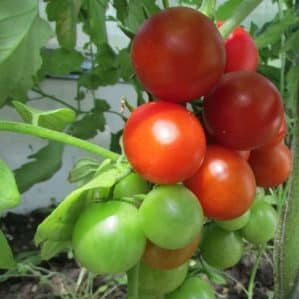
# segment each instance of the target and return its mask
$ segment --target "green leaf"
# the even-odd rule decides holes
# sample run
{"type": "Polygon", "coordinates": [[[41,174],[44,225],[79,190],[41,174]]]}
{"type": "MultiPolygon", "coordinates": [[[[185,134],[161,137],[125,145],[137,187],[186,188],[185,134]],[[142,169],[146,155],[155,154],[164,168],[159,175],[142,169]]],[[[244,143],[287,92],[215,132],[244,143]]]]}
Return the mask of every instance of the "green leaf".
{"type": "Polygon", "coordinates": [[[279,88],[280,86],[280,75],[281,69],[276,67],[264,64],[260,65],[259,64],[258,72],[265,76],[266,77],[270,80],[279,88]]]}
{"type": "Polygon", "coordinates": [[[10,247],[2,231],[0,229],[0,249],[1,247],[0,254],[0,269],[10,269],[15,268],[16,264],[14,260],[12,252],[10,247]]]}
{"type": "Polygon", "coordinates": [[[27,91],[34,85],[34,77],[42,62],[40,54],[40,49],[52,34],[50,27],[46,22],[38,17],[38,6],[35,0],[14,1],[10,0],[2,0],[1,4],[0,21],[0,106],[3,105],[8,97],[17,98],[24,98],[27,91]]]}
{"type": "Polygon", "coordinates": [[[287,93],[286,98],[286,105],[288,109],[294,113],[294,107],[296,107],[295,100],[296,100],[297,86],[299,79],[299,65],[295,65],[290,68],[286,76],[287,93]]]}
{"type": "Polygon", "coordinates": [[[131,61],[130,53],[128,48],[127,48],[119,51],[118,56],[118,60],[120,76],[124,81],[127,81],[131,79],[134,75],[133,67],[131,61]]]}
{"type": "Polygon", "coordinates": [[[44,260],[48,260],[55,256],[59,253],[63,251],[65,251],[69,248],[71,248],[71,245],[69,241],[51,241],[49,240],[44,242],[41,248],[41,259],[44,260]]]}
{"type": "Polygon", "coordinates": [[[216,15],[216,19],[220,21],[224,21],[228,19],[242,2],[244,1],[242,0],[228,0],[223,3],[217,8],[216,15]]]}
{"type": "Polygon", "coordinates": [[[110,150],[111,150],[117,153],[121,153],[122,151],[121,145],[120,144],[123,131],[124,130],[121,130],[115,133],[111,133],[110,150]]]}
{"type": "Polygon", "coordinates": [[[16,207],[20,202],[20,196],[17,185],[15,179],[15,178],[12,172],[5,163],[1,160],[0,161],[0,215],[4,210],[16,207]]]}
{"type": "Polygon", "coordinates": [[[99,113],[109,111],[110,107],[110,106],[107,102],[106,100],[100,99],[96,99],[95,102],[95,108],[92,110],[99,113]]]}
{"type": "Polygon", "coordinates": [[[281,20],[280,18],[275,20],[268,24],[267,25],[262,32],[256,37],[255,38],[255,42],[257,46],[259,49],[276,43],[281,40],[281,35],[293,25],[297,24],[299,21],[299,17],[291,13],[287,13],[281,20]]]}
{"type": "Polygon", "coordinates": [[[87,14],[83,28],[86,33],[90,35],[91,39],[98,48],[102,44],[107,42],[106,16],[106,12],[108,1],[94,0],[84,0],[84,6],[86,9],[87,14]]]}
{"type": "Polygon", "coordinates": [[[98,131],[104,131],[105,129],[105,122],[106,124],[105,118],[103,113],[90,112],[85,114],[82,118],[73,123],[70,128],[70,132],[72,135],[82,139],[88,139],[92,138],[97,135],[98,131]]]}
{"type": "Polygon", "coordinates": [[[75,120],[76,116],[75,112],[68,108],[61,108],[53,110],[47,111],[42,111],[17,101],[13,101],[13,104],[18,112],[25,122],[34,124],[35,125],[43,127],[54,130],[61,131],[70,123],[71,123],[75,120]]]}
{"type": "Polygon", "coordinates": [[[76,34],[77,30],[76,26],[79,12],[81,4],[81,0],[51,0],[48,4],[46,10],[50,21],[56,21],[56,30],[57,38],[61,47],[66,49],[71,50],[75,47],[76,43],[76,38],[77,38],[76,34]]]}
{"type": "Polygon", "coordinates": [[[115,168],[111,168],[106,171],[102,172],[96,177],[86,184],[70,193],[58,206],[38,227],[35,237],[35,243],[38,245],[48,241],[70,241],[72,235],[73,227],[78,217],[84,208],[86,199],[85,192],[89,190],[98,189],[98,190],[111,188],[119,178],[123,177],[128,172],[128,168],[123,168],[119,169],[115,168]]]}
{"type": "Polygon", "coordinates": [[[17,184],[19,188],[20,192],[24,192],[30,188],[35,184],[46,180],[52,177],[60,168],[62,164],[62,156],[64,147],[63,144],[55,142],[49,142],[49,144],[39,150],[39,151],[27,157],[34,160],[23,165],[19,168],[14,171],[17,184]]]}
{"type": "Polygon", "coordinates": [[[129,12],[128,9],[128,5],[127,0],[113,0],[113,7],[115,8],[116,12],[117,19],[123,24],[125,23],[125,19],[127,18],[129,12]]]}
{"type": "Polygon", "coordinates": [[[42,56],[43,62],[40,72],[43,76],[49,74],[47,75],[52,75],[57,76],[70,74],[72,72],[80,72],[82,63],[84,62],[84,58],[82,54],[74,50],[69,51],[62,48],[52,50],[46,50],[42,52],[42,56]]]}

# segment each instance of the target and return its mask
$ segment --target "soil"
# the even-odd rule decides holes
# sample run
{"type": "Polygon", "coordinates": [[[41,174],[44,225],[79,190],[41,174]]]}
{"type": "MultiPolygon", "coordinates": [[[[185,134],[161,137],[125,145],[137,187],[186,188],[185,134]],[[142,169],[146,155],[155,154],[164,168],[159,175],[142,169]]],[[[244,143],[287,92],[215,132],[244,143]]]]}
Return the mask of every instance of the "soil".
{"type": "MultiPolygon", "coordinates": [[[[95,299],[99,298],[112,299],[121,299],[125,298],[126,291],[125,280],[125,276],[113,277],[102,277],[92,278],[86,273],[79,287],[78,286],[78,280],[80,273],[80,269],[71,257],[66,254],[61,254],[47,262],[41,262],[38,255],[38,251],[33,242],[33,237],[38,224],[44,219],[49,210],[43,211],[35,211],[28,215],[17,215],[9,212],[1,221],[0,227],[6,235],[15,254],[21,261],[17,271],[10,272],[0,271],[0,299],[64,299],[68,298],[81,299],[95,299]],[[97,296],[92,294],[98,291],[97,296]]],[[[247,287],[250,275],[255,258],[255,254],[249,250],[244,256],[238,265],[226,272],[226,279],[227,283],[216,287],[218,298],[229,299],[244,299],[248,298],[242,288],[247,287]]],[[[254,299],[269,299],[273,293],[273,272],[271,259],[269,255],[262,258],[255,280],[254,299]]]]}

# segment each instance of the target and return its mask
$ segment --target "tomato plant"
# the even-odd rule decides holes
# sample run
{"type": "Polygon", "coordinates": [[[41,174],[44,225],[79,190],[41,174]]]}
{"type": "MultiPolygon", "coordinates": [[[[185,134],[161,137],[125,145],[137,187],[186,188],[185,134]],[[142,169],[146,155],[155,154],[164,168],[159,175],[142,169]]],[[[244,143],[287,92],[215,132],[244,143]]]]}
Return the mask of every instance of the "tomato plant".
{"type": "Polygon", "coordinates": [[[202,165],[193,177],[185,181],[185,185],[198,197],[204,212],[205,216],[219,220],[229,220],[241,216],[250,206],[254,199],[256,186],[254,175],[248,163],[234,151],[217,145],[208,145],[206,155],[202,165]]]}
{"type": "Polygon", "coordinates": [[[216,268],[223,269],[229,268],[233,266],[239,262],[242,256],[243,252],[243,245],[242,240],[238,232],[232,232],[224,230],[216,225],[212,224],[207,227],[205,227],[201,244],[200,249],[201,254],[207,263],[211,265],[216,268]]]}
{"type": "Polygon", "coordinates": [[[238,150],[249,150],[259,147],[268,142],[276,135],[283,121],[283,107],[281,97],[276,87],[266,78],[261,75],[254,72],[242,71],[225,74],[212,92],[204,101],[203,116],[206,128],[219,144],[238,150]]]}
{"type": "Polygon", "coordinates": [[[141,262],[139,273],[139,282],[141,293],[154,295],[165,294],[170,292],[174,290],[181,285],[186,277],[188,270],[188,262],[178,267],[169,270],[165,270],[155,269],[141,262]]]}
{"type": "Polygon", "coordinates": [[[206,281],[197,277],[191,277],[186,279],[182,285],[176,290],[170,294],[166,295],[166,299],[214,299],[216,298],[212,286],[206,281]]]}
{"type": "Polygon", "coordinates": [[[146,248],[142,257],[142,261],[146,264],[153,268],[162,269],[171,269],[179,266],[187,262],[190,257],[194,254],[198,247],[200,239],[200,236],[198,235],[188,244],[182,248],[173,250],[167,249],[162,248],[149,241],[148,242],[146,248]]]}
{"type": "Polygon", "coordinates": [[[137,173],[152,182],[162,184],[170,184],[182,181],[194,174],[201,164],[205,153],[206,143],[204,133],[200,123],[191,112],[176,104],[160,101],[142,105],[133,112],[125,125],[123,139],[125,153],[129,161],[137,173]]]}
{"type": "MultiPolygon", "coordinates": [[[[225,73],[229,72],[240,71],[256,71],[258,64],[259,57],[258,50],[253,39],[249,33],[245,29],[240,26],[235,28],[225,40],[226,62],[225,69],[225,73]]],[[[217,22],[217,26],[220,27],[224,22],[217,22]]]]}
{"type": "Polygon", "coordinates": [[[258,245],[262,245],[267,242],[274,238],[278,223],[278,216],[276,211],[271,205],[264,201],[260,199],[255,201],[251,209],[251,214],[248,223],[242,228],[241,233],[244,238],[248,241],[254,244],[258,245]]]}
{"type": "Polygon", "coordinates": [[[79,263],[91,272],[98,274],[103,274],[118,273],[126,271],[136,264],[143,253],[145,246],[145,237],[140,227],[136,208],[129,204],[121,202],[114,201],[105,203],[92,204],[81,214],[74,228],[72,243],[75,256],[79,263]]]}
{"type": "Polygon", "coordinates": [[[256,180],[258,186],[265,187],[274,187],[279,185],[286,181],[289,176],[291,172],[292,164],[292,155],[290,151],[286,145],[282,144],[279,144],[272,147],[268,147],[265,149],[252,151],[249,160],[250,165],[254,173],[256,180]]]}
{"type": "Polygon", "coordinates": [[[201,231],[203,224],[203,216],[202,209],[195,195],[182,185],[164,185],[158,186],[148,193],[139,210],[139,215],[141,226],[147,238],[160,247],[167,249],[178,249],[187,246],[201,231]]]}
{"type": "Polygon", "coordinates": [[[185,7],[174,7],[162,11],[149,18],[140,28],[133,40],[131,55],[134,68],[137,76],[146,90],[147,90],[157,97],[164,100],[176,102],[185,102],[207,94],[213,87],[223,73],[225,64],[225,54],[224,45],[221,37],[212,21],[201,13],[193,9],[185,7]]]}

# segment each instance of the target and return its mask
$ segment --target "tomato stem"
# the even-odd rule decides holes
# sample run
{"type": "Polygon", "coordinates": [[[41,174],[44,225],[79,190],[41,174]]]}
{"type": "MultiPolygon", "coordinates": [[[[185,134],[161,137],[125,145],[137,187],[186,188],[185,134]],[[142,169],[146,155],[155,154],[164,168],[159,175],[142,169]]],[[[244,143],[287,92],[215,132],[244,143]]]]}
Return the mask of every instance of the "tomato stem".
{"type": "Polygon", "coordinates": [[[140,265],[139,261],[136,265],[127,272],[128,286],[128,288],[127,299],[139,299],[139,287],[138,289],[139,281],[139,269],[140,265]]]}
{"type": "Polygon", "coordinates": [[[203,0],[200,9],[200,11],[207,16],[212,19],[216,18],[215,17],[216,0],[203,0]]]}
{"type": "Polygon", "coordinates": [[[225,38],[235,29],[233,28],[237,27],[257,6],[264,0],[244,0],[234,12],[232,16],[224,22],[224,23],[220,28],[219,30],[224,39],[225,38]]]}
{"type": "Polygon", "coordinates": [[[100,155],[102,157],[110,159],[115,161],[120,157],[119,154],[113,152],[97,145],[91,143],[69,135],[65,133],[59,132],[45,128],[36,126],[29,124],[7,121],[0,121],[0,131],[7,131],[25,134],[56,141],[75,146],[89,152],[100,155]]]}

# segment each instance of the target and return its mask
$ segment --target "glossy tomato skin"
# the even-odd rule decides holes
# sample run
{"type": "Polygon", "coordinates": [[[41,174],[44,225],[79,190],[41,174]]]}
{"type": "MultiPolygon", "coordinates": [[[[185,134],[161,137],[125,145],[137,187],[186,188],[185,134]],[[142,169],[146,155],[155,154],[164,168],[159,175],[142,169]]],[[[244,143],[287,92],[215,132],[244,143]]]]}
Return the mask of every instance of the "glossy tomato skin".
{"type": "Polygon", "coordinates": [[[184,7],[173,7],[159,12],[151,17],[143,24],[133,40],[131,56],[134,69],[138,78],[146,90],[161,99],[174,102],[185,102],[207,94],[212,88],[223,73],[225,64],[225,54],[224,43],[216,27],[213,22],[200,12],[190,8],[184,7]]]}
{"type": "Polygon", "coordinates": [[[145,235],[149,240],[160,247],[167,249],[178,249],[186,246],[200,233],[203,226],[203,216],[202,209],[195,195],[189,190],[182,185],[161,185],[149,192],[143,202],[138,211],[141,225],[145,235]]]}
{"type": "Polygon", "coordinates": [[[238,232],[230,232],[222,229],[215,224],[212,224],[205,227],[201,244],[200,249],[201,254],[207,263],[215,267],[215,268],[224,269],[229,268],[233,266],[238,263],[242,256],[243,252],[243,243],[241,238],[238,232]]]}
{"type": "Polygon", "coordinates": [[[165,299],[216,299],[213,288],[212,287],[208,282],[198,277],[191,277],[186,279],[182,285],[176,290],[166,295],[165,299]]]}
{"type": "Polygon", "coordinates": [[[292,154],[288,147],[284,144],[278,144],[276,146],[262,150],[258,150],[252,151],[249,159],[249,163],[254,173],[256,180],[258,186],[267,188],[268,187],[275,187],[281,184],[286,181],[290,174],[292,169],[292,154]]]}
{"type": "Polygon", "coordinates": [[[136,172],[149,181],[160,184],[172,184],[182,181],[191,176],[195,173],[201,164],[206,150],[206,142],[204,132],[200,123],[193,114],[181,106],[173,103],[159,101],[141,105],[132,113],[124,127],[123,141],[125,154],[136,172]]]}
{"type": "Polygon", "coordinates": [[[276,87],[266,78],[261,75],[254,72],[240,71],[225,74],[208,97],[204,99],[203,116],[205,127],[218,143],[236,150],[249,150],[257,148],[265,144],[273,138],[278,132],[283,120],[283,107],[281,97],[276,87]]]}
{"type": "Polygon", "coordinates": [[[185,263],[190,258],[191,258],[194,253],[198,247],[200,239],[200,237],[198,234],[191,242],[184,247],[180,249],[172,250],[162,248],[156,245],[149,241],[148,242],[144,253],[142,257],[142,261],[146,264],[153,268],[159,269],[163,269],[165,270],[174,268],[179,266],[185,263]]]}
{"type": "Polygon", "coordinates": [[[254,175],[248,163],[234,151],[217,145],[209,145],[206,154],[203,164],[194,176],[185,181],[185,186],[191,190],[196,195],[202,206],[205,216],[218,220],[230,220],[240,216],[250,208],[255,196],[256,185],[254,175]]]}
{"type": "Polygon", "coordinates": [[[239,155],[240,156],[247,161],[248,161],[250,155],[250,151],[248,150],[240,150],[238,151],[238,150],[236,151],[239,155]]]}
{"type": "Polygon", "coordinates": [[[116,199],[120,199],[123,197],[128,197],[133,196],[139,194],[144,194],[148,192],[149,190],[149,186],[146,180],[137,174],[136,173],[132,173],[127,176],[121,180],[114,186],[113,193],[113,198],[116,199]]]}
{"type": "Polygon", "coordinates": [[[262,200],[256,200],[253,205],[251,209],[251,215],[249,221],[246,225],[241,231],[242,236],[248,241],[256,245],[262,245],[274,238],[276,231],[278,223],[278,216],[276,211],[271,205],[266,202],[262,200]]]}
{"type": "Polygon", "coordinates": [[[250,209],[245,212],[245,213],[238,217],[231,220],[223,221],[216,221],[215,223],[220,227],[225,230],[230,231],[234,231],[239,230],[245,226],[249,221],[251,212],[250,213],[250,209]]]}
{"type": "Polygon", "coordinates": [[[75,225],[72,239],[72,243],[75,257],[78,262],[89,271],[98,274],[108,274],[124,272],[134,266],[140,259],[144,251],[146,243],[145,237],[140,227],[137,211],[135,207],[127,203],[116,201],[109,201],[111,202],[92,204],[83,211],[75,225]]]}
{"type": "Polygon", "coordinates": [[[155,269],[141,262],[140,264],[139,277],[139,287],[141,294],[148,295],[162,295],[171,292],[181,285],[186,277],[188,270],[188,262],[178,267],[169,270],[165,270],[155,269]]]}
{"type": "MultiPolygon", "coordinates": [[[[225,41],[226,59],[225,73],[229,72],[240,71],[256,71],[258,64],[259,56],[257,48],[253,39],[249,33],[242,27],[238,26],[239,27],[235,28],[225,41]]],[[[217,22],[217,27],[221,27],[224,22],[217,22]]]]}

